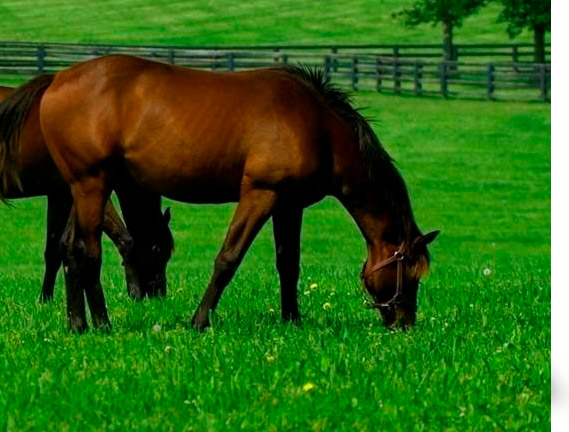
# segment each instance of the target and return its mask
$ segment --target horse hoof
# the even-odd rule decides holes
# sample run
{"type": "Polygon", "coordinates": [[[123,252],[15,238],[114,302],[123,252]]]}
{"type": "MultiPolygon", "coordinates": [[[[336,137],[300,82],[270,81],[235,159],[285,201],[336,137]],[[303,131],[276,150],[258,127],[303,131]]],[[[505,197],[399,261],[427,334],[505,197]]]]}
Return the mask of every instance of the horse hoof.
{"type": "Polygon", "coordinates": [[[39,301],[40,299],[40,303],[44,304],[48,304],[52,302],[53,300],[53,294],[48,294],[42,293],[40,296],[39,301]]]}
{"type": "Polygon", "coordinates": [[[105,334],[110,334],[112,329],[112,326],[110,322],[108,321],[104,322],[94,324],[94,328],[99,332],[105,334]]]}
{"type": "Polygon", "coordinates": [[[139,301],[143,300],[145,296],[141,291],[136,291],[136,292],[128,290],[128,295],[132,300],[139,301]]]}
{"type": "Polygon", "coordinates": [[[211,326],[209,319],[204,319],[194,318],[192,321],[192,327],[197,330],[201,332],[205,331],[205,330],[211,326]]]}
{"type": "Polygon", "coordinates": [[[299,314],[283,314],[282,317],[283,322],[288,323],[296,324],[300,324],[301,322],[301,318],[299,314]]]}
{"type": "Polygon", "coordinates": [[[144,298],[144,294],[139,286],[135,285],[134,286],[130,285],[129,285],[127,290],[128,296],[135,300],[141,300],[144,298]]]}
{"type": "Polygon", "coordinates": [[[70,332],[76,334],[81,335],[87,332],[88,330],[88,326],[85,322],[85,324],[74,324],[76,325],[71,324],[70,327],[70,332]]]}

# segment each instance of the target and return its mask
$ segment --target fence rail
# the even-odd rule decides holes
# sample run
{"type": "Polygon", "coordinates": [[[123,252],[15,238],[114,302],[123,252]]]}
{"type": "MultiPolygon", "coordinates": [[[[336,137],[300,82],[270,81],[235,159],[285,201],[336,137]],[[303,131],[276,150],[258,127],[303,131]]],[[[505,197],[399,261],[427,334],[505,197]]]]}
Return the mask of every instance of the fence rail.
{"type": "Polygon", "coordinates": [[[38,74],[54,72],[81,61],[107,54],[130,54],[187,67],[234,71],[292,63],[299,63],[322,67],[326,76],[339,84],[348,86],[355,90],[362,89],[416,95],[440,95],[447,97],[502,99],[549,100],[551,84],[551,64],[539,64],[524,62],[523,58],[533,55],[529,45],[458,45],[457,50],[461,57],[473,58],[478,55],[478,61],[441,61],[440,45],[416,45],[394,46],[381,45],[357,46],[323,46],[225,47],[221,48],[211,47],[126,46],[110,45],[56,44],[43,44],[0,42],[0,76],[28,78],[38,74]],[[515,57],[499,60],[509,49],[516,53],[515,57]],[[484,58],[492,58],[492,61],[480,61],[484,58]]]}

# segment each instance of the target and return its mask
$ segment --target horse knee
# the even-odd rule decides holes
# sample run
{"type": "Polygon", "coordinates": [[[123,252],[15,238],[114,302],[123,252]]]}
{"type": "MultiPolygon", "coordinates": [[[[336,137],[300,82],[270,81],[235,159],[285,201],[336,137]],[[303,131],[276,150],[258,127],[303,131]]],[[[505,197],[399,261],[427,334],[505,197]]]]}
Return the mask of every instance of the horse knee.
{"type": "MultiPolygon", "coordinates": [[[[69,259],[72,257],[73,253],[73,243],[71,237],[69,236],[64,235],[59,241],[59,251],[62,257],[69,259]]],[[[46,252],[47,254],[47,250],[46,248],[46,252]]]]}
{"type": "Polygon", "coordinates": [[[240,257],[236,254],[231,252],[221,252],[215,262],[215,270],[217,274],[224,275],[232,275],[236,270],[238,266],[240,261],[240,257]]]}

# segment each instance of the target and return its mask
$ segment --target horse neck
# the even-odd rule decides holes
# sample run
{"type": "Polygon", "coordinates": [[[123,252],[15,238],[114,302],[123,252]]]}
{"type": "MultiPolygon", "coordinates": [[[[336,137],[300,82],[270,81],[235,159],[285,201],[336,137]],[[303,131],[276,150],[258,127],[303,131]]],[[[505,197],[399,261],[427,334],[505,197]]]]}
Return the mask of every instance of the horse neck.
{"type": "Polygon", "coordinates": [[[400,219],[400,215],[387,205],[378,205],[377,198],[372,196],[372,194],[367,194],[367,199],[359,203],[345,206],[359,228],[367,244],[368,256],[368,262],[371,264],[378,262],[392,255],[397,250],[401,248],[405,249],[410,242],[413,236],[412,232],[416,229],[413,225],[409,226],[408,221],[400,219]]]}
{"type": "Polygon", "coordinates": [[[373,180],[369,172],[370,168],[369,164],[364,163],[363,156],[357,143],[351,146],[344,144],[341,153],[342,163],[336,163],[340,168],[339,177],[339,185],[337,197],[350,214],[358,226],[367,243],[369,263],[374,263],[382,260],[401,247],[405,248],[414,238],[420,234],[412,213],[406,188],[402,179],[398,172],[388,158],[383,162],[389,166],[371,166],[377,173],[390,173],[380,181],[373,180]]]}

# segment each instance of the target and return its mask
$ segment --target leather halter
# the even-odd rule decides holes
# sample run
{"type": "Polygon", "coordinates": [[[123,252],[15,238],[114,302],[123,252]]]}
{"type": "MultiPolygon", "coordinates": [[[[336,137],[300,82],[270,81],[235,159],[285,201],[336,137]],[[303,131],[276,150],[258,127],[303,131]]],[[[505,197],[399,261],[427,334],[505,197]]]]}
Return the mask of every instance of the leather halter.
{"type": "Polygon", "coordinates": [[[395,262],[397,263],[397,274],[396,291],[394,295],[391,299],[386,302],[373,304],[376,307],[391,307],[392,305],[400,303],[400,297],[402,297],[403,279],[403,262],[406,257],[404,253],[399,250],[396,250],[393,255],[386,259],[378,263],[372,267],[364,273],[364,278],[366,278],[370,275],[382,269],[395,262]]]}

